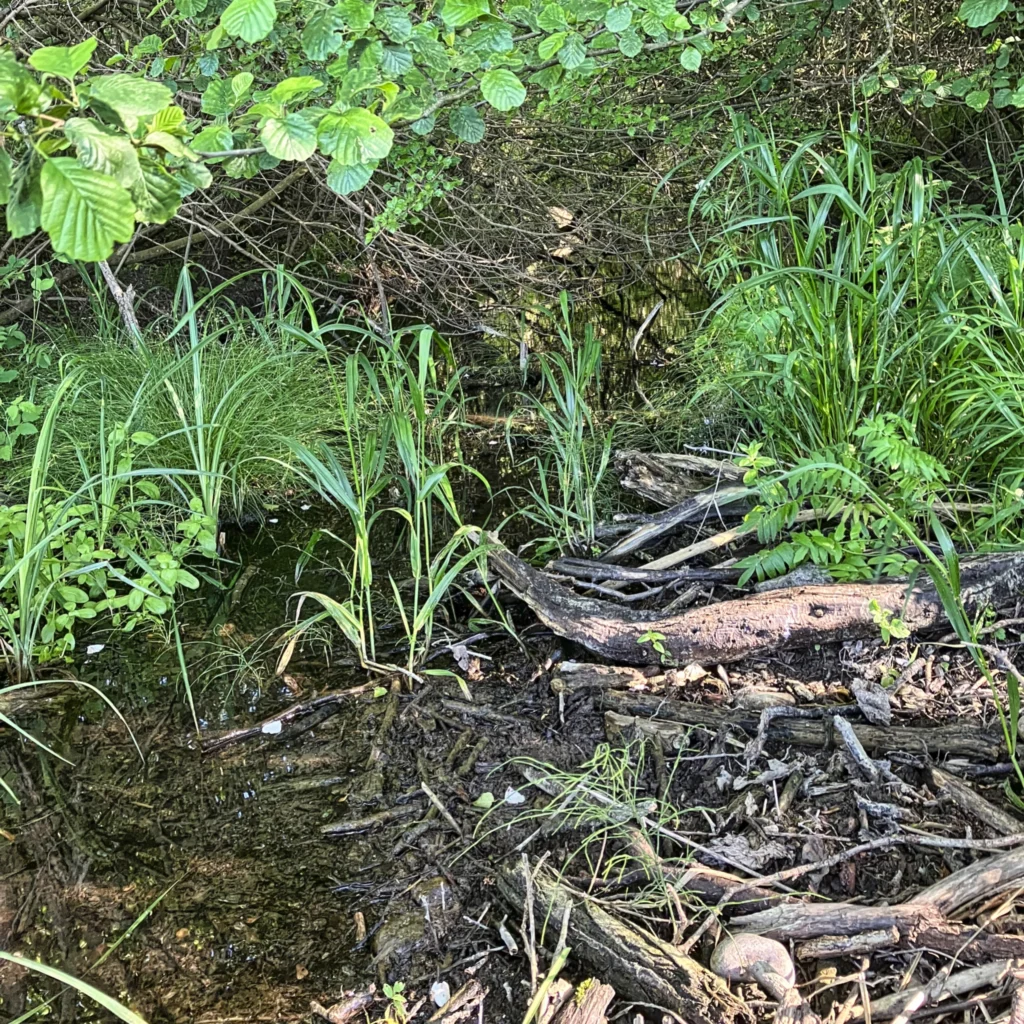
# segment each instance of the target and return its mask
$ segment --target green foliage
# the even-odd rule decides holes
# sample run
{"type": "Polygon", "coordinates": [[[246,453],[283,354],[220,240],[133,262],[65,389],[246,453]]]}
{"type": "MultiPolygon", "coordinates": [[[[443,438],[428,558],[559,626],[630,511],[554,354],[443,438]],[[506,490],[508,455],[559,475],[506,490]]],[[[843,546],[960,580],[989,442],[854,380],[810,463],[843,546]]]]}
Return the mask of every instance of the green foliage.
{"type": "MultiPolygon", "coordinates": [[[[685,68],[692,71],[732,25],[721,23],[715,36],[691,29],[691,22],[656,0],[612,7],[602,0],[512,5],[506,10],[485,0],[447,0],[436,9],[398,3],[298,3],[280,8],[273,0],[233,0],[225,6],[200,0],[178,0],[164,11],[160,34],[150,33],[132,47],[130,60],[147,73],[90,67],[98,40],[36,49],[23,64],[11,51],[0,54],[0,108],[5,148],[0,149],[0,197],[7,205],[7,227],[16,239],[43,227],[56,252],[81,260],[102,260],[133,234],[136,224],[166,223],[192,191],[210,187],[215,168],[230,178],[246,178],[277,163],[309,161],[318,153],[331,159],[327,185],[344,196],[365,186],[395,146],[426,136],[475,144],[484,138],[483,104],[502,114],[525,104],[528,84],[581,83],[652,46],[677,45],[685,68]],[[198,93],[201,116],[176,98],[198,93]],[[637,16],[644,29],[642,39],[631,26],[637,16]],[[613,46],[594,49],[601,33],[613,46]]],[[[691,12],[694,24],[712,22],[711,3],[691,12]]]]}
{"type": "MultiPolygon", "coordinates": [[[[324,532],[345,547],[349,555],[340,568],[348,593],[340,599],[318,592],[301,593],[299,611],[307,599],[319,604],[322,611],[296,623],[295,637],[317,623],[328,619],[339,627],[366,667],[382,668],[377,640],[378,618],[390,610],[397,618],[404,639],[406,673],[413,674],[430,648],[435,612],[467,566],[481,561],[485,548],[472,530],[462,524],[452,483],[453,473],[473,474],[486,485],[484,478],[460,461],[446,458],[449,434],[460,420],[461,404],[458,376],[442,380],[434,349],[441,344],[432,330],[425,327],[395,334],[385,342],[370,330],[349,329],[359,340],[358,350],[346,356],[340,372],[332,360],[327,364],[342,428],[340,445],[293,446],[305,482],[347,515],[352,535],[340,537],[324,532]],[[387,523],[398,525],[409,580],[390,575],[383,596],[375,583],[372,544],[387,523]]],[[[319,538],[313,539],[302,558],[308,561],[319,538]]]]}
{"type": "MultiPolygon", "coordinates": [[[[586,325],[582,342],[574,338],[568,294],[560,294],[560,323],[555,324],[561,349],[539,354],[538,361],[544,387],[543,397],[524,392],[519,398],[542,422],[544,430],[538,449],[528,460],[537,470],[538,484],[530,487],[531,503],[521,514],[550,531],[541,541],[543,550],[552,545],[561,550],[588,550],[594,542],[599,491],[609,464],[614,432],[614,427],[602,428],[588,401],[599,387],[603,348],[590,323],[586,325]]],[[[509,427],[507,437],[510,454],[515,458],[509,427]]]]}
{"type": "MultiPolygon", "coordinates": [[[[214,553],[213,523],[195,507],[157,528],[144,526],[143,511],[161,503],[154,473],[135,470],[132,460],[134,448],[150,443],[150,435],[133,433],[127,424],[116,424],[103,440],[104,461],[95,474],[82,460],[82,479],[75,491],[62,491],[51,477],[51,461],[60,414],[72,397],[78,375],[70,375],[61,382],[43,416],[31,422],[34,447],[24,501],[0,506],[0,548],[5,553],[0,568],[0,648],[9,672],[21,680],[31,672],[32,664],[65,657],[75,646],[75,628],[104,614],[115,627],[129,631],[144,623],[155,623],[169,611],[178,588],[197,589],[199,581],[182,563],[194,552],[214,553]]],[[[161,470],[158,475],[173,476],[175,470],[161,470]]],[[[28,414],[21,402],[20,416],[28,414]]]]}
{"type": "Polygon", "coordinates": [[[21,967],[49,977],[67,986],[96,1003],[117,1019],[128,1024],[146,1024],[144,1018],[90,983],[49,965],[4,951],[0,951],[0,960],[5,960],[21,967]]]}
{"type": "Polygon", "coordinates": [[[905,541],[903,523],[929,519],[950,478],[944,466],[918,446],[909,422],[890,412],[867,418],[855,432],[856,443],[813,453],[799,460],[787,472],[763,474],[774,464],[760,455],[759,445],[751,446],[739,463],[748,467],[744,482],[759,489],[762,501],[747,515],[747,521],[755,524],[762,549],[737,563],[742,568],[741,585],[753,577],[761,580],[781,575],[807,563],[826,569],[835,580],[852,580],[901,575],[913,570],[914,562],[898,550],[905,541]],[[835,522],[834,526],[793,530],[804,506],[814,510],[821,522],[835,522]],[[788,539],[779,543],[780,535],[791,530],[788,539]]]}

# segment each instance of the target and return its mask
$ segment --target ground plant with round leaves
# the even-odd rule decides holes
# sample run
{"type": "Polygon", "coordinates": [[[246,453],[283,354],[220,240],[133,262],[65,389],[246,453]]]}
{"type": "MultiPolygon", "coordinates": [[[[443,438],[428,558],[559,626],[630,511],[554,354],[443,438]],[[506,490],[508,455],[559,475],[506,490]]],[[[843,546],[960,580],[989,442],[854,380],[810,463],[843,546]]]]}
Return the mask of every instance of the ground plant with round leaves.
{"type": "Polygon", "coordinates": [[[710,0],[681,13],[673,0],[445,0],[429,5],[315,0],[173,0],[154,13],[160,27],[125,53],[99,62],[96,39],[34,49],[24,61],[13,50],[0,50],[0,116],[3,126],[0,154],[0,194],[10,235],[17,240],[43,228],[56,253],[78,260],[101,261],[134,235],[137,224],[166,224],[190,194],[224,179],[246,179],[282,163],[313,161],[329,187],[343,196],[363,188],[396,147],[435,135],[473,146],[485,138],[487,109],[511,115],[525,104],[531,91],[550,94],[571,87],[582,93],[602,74],[648,50],[678,50],[680,67],[696,74],[705,56],[726,43],[751,0],[710,0]]]}

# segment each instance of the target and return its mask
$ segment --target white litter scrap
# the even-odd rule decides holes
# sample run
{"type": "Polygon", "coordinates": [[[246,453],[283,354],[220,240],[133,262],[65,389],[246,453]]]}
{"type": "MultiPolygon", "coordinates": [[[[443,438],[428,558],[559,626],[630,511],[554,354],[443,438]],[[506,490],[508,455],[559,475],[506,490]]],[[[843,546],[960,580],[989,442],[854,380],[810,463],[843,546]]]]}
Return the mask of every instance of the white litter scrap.
{"type": "Polygon", "coordinates": [[[511,786],[508,786],[504,798],[505,803],[513,806],[520,805],[526,802],[526,797],[522,793],[511,786]]]}
{"type": "Polygon", "coordinates": [[[281,720],[276,720],[265,723],[260,731],[266,735],[277,735],[281,733],[283,726],[281,720]]]}
{"type": "Polygon", "coordinates": [[[448,983],[443,981],[438,981],[433,983],[430,989],[430,996],[435,1005],[440,1008],[445,1006],[450,1000],[450,989],[448,983]]]}
{"type": "Polygon", "coordinates": [[[514,956],[518,954],[518,947],[512,935],[505,926],[505,918],[498,925],[499,936],[505,945],[510,955],[514,956]]]}

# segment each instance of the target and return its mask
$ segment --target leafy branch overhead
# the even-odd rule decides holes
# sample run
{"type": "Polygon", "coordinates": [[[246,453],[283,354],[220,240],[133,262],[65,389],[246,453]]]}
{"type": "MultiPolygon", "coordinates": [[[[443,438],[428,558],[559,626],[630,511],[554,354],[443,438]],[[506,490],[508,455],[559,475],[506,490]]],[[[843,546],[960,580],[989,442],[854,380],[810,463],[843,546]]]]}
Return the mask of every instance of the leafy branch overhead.
{"type": "Polygon", "coordinates": [[[446,0],[428,5],[345,0],[335,3],[262,0],[174,0],[160,9],[162,35],[148,35],[127,54],[97,54],[97,39],[37,49],[23,63],[11,51],[0,51],[0,113],[6,126],[0,154],[0,201],[6,204],[7,229],[15,239],[45,229],[56,252],[78,260],[102,260],[133,234],[135,223],[165,224],[188,195],[211,185],[215,173],[242,180],[285,161],[318,160],[329,188],[343,195],[362,189],[396,145],[413,145],[436,133],[475,145],[485,138],[484,108],[510,113],[525,104],[530,87],[554,100],[646,50],[678,48],[682,68],[694,73],[742,18],[751,0],[710,1],[680,14],[674,0],[521,0],[446,0]],[[127,64],[145,72],[117,70],[127,64]]]}

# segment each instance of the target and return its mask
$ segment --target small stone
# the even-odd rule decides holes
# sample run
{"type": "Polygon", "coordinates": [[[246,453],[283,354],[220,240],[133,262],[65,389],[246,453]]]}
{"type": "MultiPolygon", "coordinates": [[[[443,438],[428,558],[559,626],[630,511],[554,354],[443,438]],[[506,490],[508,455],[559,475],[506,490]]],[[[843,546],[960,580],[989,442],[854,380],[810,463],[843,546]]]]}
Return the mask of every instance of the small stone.
{"type": "Polygon", "coordinates": [[[791,985],[795,984],[795,970],[791,957],[782,943],[766,937],[749,933],[738,933],[727,938],[717,946],[711,957],[710,966],[713,972],[729,981],[749,981],[747,970],[753,963],[764,962],[791,985]]]}

